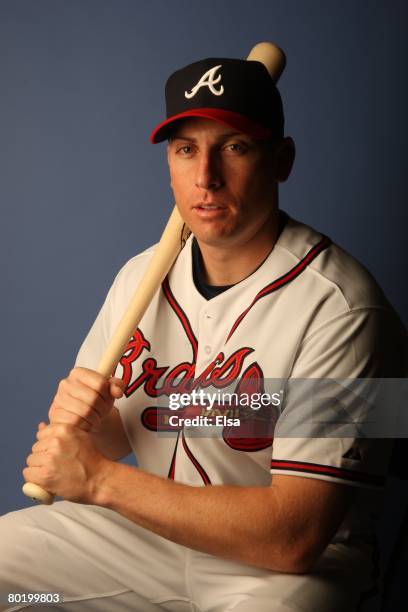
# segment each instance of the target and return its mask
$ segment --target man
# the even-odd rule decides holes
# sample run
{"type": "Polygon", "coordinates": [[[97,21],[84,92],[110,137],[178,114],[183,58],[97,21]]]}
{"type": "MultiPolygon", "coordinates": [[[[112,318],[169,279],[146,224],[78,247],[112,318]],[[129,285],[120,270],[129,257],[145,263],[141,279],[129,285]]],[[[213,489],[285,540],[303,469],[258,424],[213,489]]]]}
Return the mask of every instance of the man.
{"type": "MultiPolygon", "coordinates": [[[[267,428],[272,419],[248,418],[238,405],[247,390],[250,397],[265,392],[271,380],[380,378],[403,376],[406,353],[401,325],[375,282],[359,264],[327,238],[278,211],[278,184],[288,178],[295,155],[293,141],[283,135],[283,112],[279,94],[262,63],[219,58],[194,63],[171,75],[166,87],[168,117],[152,134],[153,143],[166,139],[171,184],[180,213],[192,234],[123,354],[114,377],[107,381],[93,371],[151,256],[152,248],[132,259],[120,271],[68,377],[60,383],[49,413],[50,425],[41,424],[23,477],[67,499],[49,508],[37,507],[4,516],[0,524],[0,538],[6,544],[0,571],[1,591],[60,591],[65,598],[60,610],[198,610],[212,612],[342,610],[372,609],[376,585],[372,523],[387,463],[388,445],[340,435],[321,436],[320,423],[308,422],[308,434],[302,434],[304,397],[296,386],[280,388],[281,408],[274,431],[267,428]],[[182,418],[216,414],[206,405],[192,402],[174,418],[168,402],[203,389],[235,392],[239,400],[228,407],[238,418],[216,429],[219,435],[210,435],[201,420],[197,428],[182,418]],[[115,462],[133,450],[137,454],[138,468],[115,462]]],[[[330,404],[327,424],[338,425],[330,404]]]]}

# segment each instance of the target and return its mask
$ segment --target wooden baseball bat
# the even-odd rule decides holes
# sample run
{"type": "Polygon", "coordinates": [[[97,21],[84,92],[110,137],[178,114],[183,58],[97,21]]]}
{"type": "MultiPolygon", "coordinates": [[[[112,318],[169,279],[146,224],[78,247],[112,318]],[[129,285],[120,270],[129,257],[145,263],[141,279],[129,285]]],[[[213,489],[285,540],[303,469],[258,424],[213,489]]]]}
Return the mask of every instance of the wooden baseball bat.
{"type": "MultiPolygon", "coordinates": [[[[189,232],[175,206],[150,263],[128,307],[112,337],[98,366],[96,371],[107,378],[111,376],[125,349],[130,338],[137,328],[144,314],[154,295],[159,288],[184,244],[189,232]]],[[[264,64],[275,83],[277,82],[284,69],[286,62],[285,55],[281,49],[272,43],[262,42],[253,47],[246,60],[259,61],[264,64]]],[[[49,505],[53,503],[54,495],[46,491],[34,483],[27,482],[22,486],[23,493],[34,500],[49,505]]]]}
{"type": "MultiPolygon", "coordinates": [[[[96,369],[98,373],[107,378],[111,376],[125,349],[129,340],[136,329],[154,295],[166,276],[189,234],[189,230],[185,225],[175,205],[158,245],[144,275],[112,337],[96,369]]],[[[28,482],[22,486],[23,493],[34,500],[49,505],[53,503],[54,495],[46,491],[34,483],[28,482]]]]}

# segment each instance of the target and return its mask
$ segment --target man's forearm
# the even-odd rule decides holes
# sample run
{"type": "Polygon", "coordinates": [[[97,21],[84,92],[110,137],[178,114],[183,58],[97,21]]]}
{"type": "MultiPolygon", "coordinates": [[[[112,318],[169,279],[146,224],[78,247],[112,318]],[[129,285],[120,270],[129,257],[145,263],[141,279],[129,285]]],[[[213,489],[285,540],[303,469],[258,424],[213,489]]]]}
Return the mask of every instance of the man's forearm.
{"type": "Polygon", "coordinates": [[[242,487],[224,486],[192,487],[161,478],[123,464],[110,464],[108,470],[96,484],[92,497],[94,504],[108,507],[145,528],[179,544],[205,552],[265,568],[291,572],[304,571],[303,561],[299,556],[299,549],[287,516],[281,510],[279,500],[273,487],[242,487]]]}

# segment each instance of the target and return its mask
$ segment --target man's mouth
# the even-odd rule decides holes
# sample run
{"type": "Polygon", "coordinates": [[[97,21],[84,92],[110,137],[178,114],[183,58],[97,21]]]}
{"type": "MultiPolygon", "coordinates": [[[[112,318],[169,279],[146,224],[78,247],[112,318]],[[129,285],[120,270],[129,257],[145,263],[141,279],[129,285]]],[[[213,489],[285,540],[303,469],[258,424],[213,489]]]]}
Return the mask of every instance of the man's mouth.
{"type": "Polygon", "coordinates": [[[220,210],[225,208],[225,207],[218,204],[213,203],[209,204],[205,203],[201,203],[193,207],[195,208],[203,210],[220,210]]]}

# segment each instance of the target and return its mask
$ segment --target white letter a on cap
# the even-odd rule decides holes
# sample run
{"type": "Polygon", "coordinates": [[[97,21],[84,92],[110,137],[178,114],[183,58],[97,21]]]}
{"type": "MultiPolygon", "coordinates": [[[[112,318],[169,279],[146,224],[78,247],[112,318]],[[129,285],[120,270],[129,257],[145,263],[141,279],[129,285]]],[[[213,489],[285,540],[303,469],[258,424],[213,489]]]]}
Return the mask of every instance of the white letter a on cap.
{"type": "Polygon", "coordinates": [[[223,94],[224,90],[223,84],[219,89],[215,89],[214,85],[220,82],[221,78],[221,74],[220,73],[216,79],[215,74],[218,69],[221,68],[221,64],[208,70],[200,79],[196,85],[192,88],[190,94],[185,90],[185,97],[188,99],[194,97],[197,92],[201,87],[206,86],[208,87],[212,94],[219,96],[223,94]]]}

